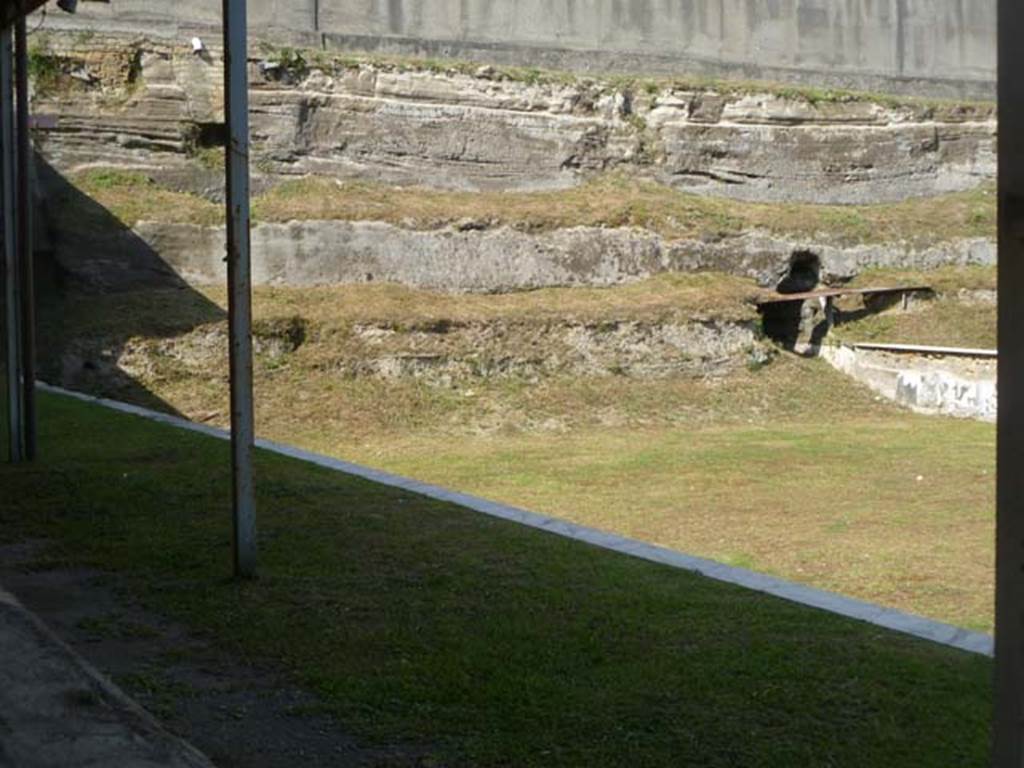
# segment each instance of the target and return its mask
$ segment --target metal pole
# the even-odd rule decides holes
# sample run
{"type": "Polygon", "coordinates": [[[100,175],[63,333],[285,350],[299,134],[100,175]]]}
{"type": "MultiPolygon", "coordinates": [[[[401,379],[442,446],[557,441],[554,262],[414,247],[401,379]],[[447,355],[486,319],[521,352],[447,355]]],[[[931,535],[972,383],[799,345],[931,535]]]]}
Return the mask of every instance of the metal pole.
{"type": "Polygon", "coordinates": [[[245,0],[223,0],[225,77],[225,116],[227,127],[226,177],[228,298],[229,302],[230,385],[235,575],[241,577],[254,577],[256,568],[256,543],[253,459],[255,436],[254,427],[251,296],[250,221],[247,24],[245,0]]]}
{"type": "Polygon", "coordinates": [[[35,460],[37,451],[37,429],[35,383],[35,300],[33,255],[31,167],[32,148],[29,127],[29,81],[26,20],[23,15],[16,23],[15,41],[17,112],[17,248],[21,271],[21,321],[22,391],[24,458],[29,461],[35,460]]]}
{"type": "Polygon", "coordinates": [[[20,341],[21,337],[20,291],[17,261],[14,195],[15,191],[15,151],[13,117],[13,64],[12,27],[0,28],[0,214],[5,282],[5,354],[6,362],[9,452],[10,462],[23,461],[23,433],[20,341]]]}
{"type": "Polygon", "coordinates": [[[999,317],[999,403],[997,449],[997,482],[995,692],[993,763],[994,768],[1022,768],[1024,764],[1024,313],[1019,302],[1024,294],[1024,51],[1020,48],[1024,33],[1024,18],[1017,0],[998,0],[999,189],[999,275],[998,279],[999,317]]]}

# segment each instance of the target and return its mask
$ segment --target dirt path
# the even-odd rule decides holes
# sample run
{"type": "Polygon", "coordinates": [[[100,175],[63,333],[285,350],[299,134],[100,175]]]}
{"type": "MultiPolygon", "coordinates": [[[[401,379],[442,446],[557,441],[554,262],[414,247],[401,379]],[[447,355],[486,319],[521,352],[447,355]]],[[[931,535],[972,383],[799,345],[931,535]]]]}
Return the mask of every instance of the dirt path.
{"type": "Polygon", "coordinates": [[[403,768],[437,764],[424,757],[424,752],[403,748],[375,749],[359,743],[332,717],[323,713],[317,698],[287,681],[280,671],[239,662],[182,627],[146,611],[113,588],[110,578],[99,572],[80,568],[39,569],[40,542],[0,546],[0,583],[86,659],[115,682],[174,733],[191,742],[221,768],[289,768],[296,766],[403,768]]]}

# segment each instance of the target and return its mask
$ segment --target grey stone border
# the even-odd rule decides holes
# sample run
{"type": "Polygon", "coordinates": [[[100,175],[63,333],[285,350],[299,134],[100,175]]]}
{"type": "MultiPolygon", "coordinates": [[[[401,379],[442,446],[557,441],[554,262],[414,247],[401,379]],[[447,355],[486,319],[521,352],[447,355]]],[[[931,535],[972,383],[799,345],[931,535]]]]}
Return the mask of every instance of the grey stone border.
{"type": "MultiPolygon", "coordinates": [[[[637,558],[695,573],[713,579],[906,634],[979,655],[993,656],[994,642],[991,636],[812,587],[785,581],[774,577],[687,554],[512,507],[414,480],[266,440],[257,440],[259,448],[377,483],[453,504],[478,512],[637,558]]],[[[141,407],[39,384],[41,390],[106,407],[118,411],[223,440],[230,439],[228,431],[160,413],[141,407]]]]}
{"type": "MultiPolygon", "coordinates": [[[[90,713],[95,723],[95,731],[86,737],[91,741],[109,744],[102,754],[94,757],[109,761],[102,764],[139,768],[162,765],[168,768],[214,768],[213,763],[191,743],[167,730],[159,721],[63,640],[37,615],[28,609],[13,595],[0,586],[0,623],[20,623],[38,645],[44,648],[52,667],[57,668],[66,679],[68,692],[83,685],[101,696],[104,706],[90,713]]],[[[40,721],[49,719],[40,696],[23,703],[30,716],[40,721]]],[[[59,764],[45,760],[39,765],[55,765],[59,764]]],[[[18,727],[18,721],[12,721],[11,726],[18,727]]],[[[86,705],[67,704],[72,708],[86,705]]],[[[99,764],[89,760],[90,765],[99,764]]]]}

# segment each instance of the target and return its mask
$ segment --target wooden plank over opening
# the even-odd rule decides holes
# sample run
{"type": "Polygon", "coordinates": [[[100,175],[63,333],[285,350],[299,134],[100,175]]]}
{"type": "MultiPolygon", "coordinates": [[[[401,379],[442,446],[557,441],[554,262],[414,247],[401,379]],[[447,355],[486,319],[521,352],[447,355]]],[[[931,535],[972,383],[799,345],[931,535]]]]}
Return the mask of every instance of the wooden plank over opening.
{"type": "Polygon", "coordinates": [[[764,295],[756,302],[760,305],[766,304],[796,302],[824,298],[832,298],[850,295],[883,295],[917,293],[930,293],[934,290],[929,286],[916,285],[916,286],[884,287],[854,288],[822,289],[813,291],[786,294],[775,292],[764,295]]]}

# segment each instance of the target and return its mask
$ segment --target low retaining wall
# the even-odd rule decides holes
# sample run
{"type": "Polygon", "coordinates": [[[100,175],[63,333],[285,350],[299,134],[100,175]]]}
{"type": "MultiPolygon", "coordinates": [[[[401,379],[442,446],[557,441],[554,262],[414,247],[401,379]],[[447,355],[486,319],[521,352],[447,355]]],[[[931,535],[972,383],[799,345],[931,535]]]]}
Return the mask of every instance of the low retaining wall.
{"type": "Polygon", "coordinates": [[[997,414],[997,360],[962,357],[930,356],[859,349],[846,345],[823,345],[819,354],[838,370],[869,386],[872,390],[919,413],[945,415],[995,422],[997,414]]]}

